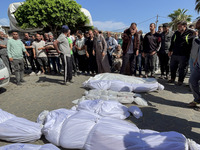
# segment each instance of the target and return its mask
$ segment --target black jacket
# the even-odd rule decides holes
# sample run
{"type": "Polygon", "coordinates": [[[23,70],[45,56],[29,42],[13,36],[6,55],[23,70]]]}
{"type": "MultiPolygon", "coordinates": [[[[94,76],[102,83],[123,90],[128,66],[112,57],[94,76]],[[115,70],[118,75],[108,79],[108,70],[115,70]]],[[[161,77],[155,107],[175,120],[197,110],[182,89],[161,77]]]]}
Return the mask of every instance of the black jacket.
{"type": "Polygon", "coordinates": [[[161,39],[160,34],[156,33],[155,34],[151,34],[151,32],[150,32],[146,34],[143,41],[143,52],[146,53],[150,53],[156,51],[158,51],[160,47],[160,45],[161,39]]]}
{"type": "Polygon", "coordinates": [[[174,53],[173,54],[173,55],[182,56],[187,56],[189,58],[191,50],[193,38],[194,38],[193,33],[193,31],[189,29],[186,29],[184,33],[182,35],[180,32],[176,31],[173,35],[171,41],[171,45],[169,51],[174,53]]]}
{"type": "Polygon", "coordinates": [[[171,40],[174,33],[171,31],[170,31],[166,34],[164,31],[161,35],[161,47],[159,51],[159,53],[168,53],[169,51],[169,49],[171,44],[171,40]]]}

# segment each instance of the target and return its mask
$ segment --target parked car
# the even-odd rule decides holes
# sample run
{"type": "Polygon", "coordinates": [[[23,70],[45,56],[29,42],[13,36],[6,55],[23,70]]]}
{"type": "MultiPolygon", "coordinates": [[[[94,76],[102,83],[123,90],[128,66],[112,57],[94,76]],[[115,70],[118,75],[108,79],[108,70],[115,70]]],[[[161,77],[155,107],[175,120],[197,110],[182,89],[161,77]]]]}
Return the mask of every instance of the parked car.
{"type": "Polygon", "coordinates": [[[1,58],[0,59],[0,87],[3,87],[8,84],[10,80],[10,76],[7,68],[1,58]]]}

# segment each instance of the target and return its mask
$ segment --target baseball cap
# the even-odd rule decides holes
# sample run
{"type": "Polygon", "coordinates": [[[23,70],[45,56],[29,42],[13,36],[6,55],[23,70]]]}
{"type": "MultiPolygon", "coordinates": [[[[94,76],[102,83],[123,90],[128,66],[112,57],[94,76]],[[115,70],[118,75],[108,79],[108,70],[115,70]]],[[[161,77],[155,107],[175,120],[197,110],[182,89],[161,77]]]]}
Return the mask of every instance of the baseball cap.
{"type": "Polygon", "coordinates": [[[63,24],[62,29],[69,30],[69,29],[68,25],[64,25],[63,24]]]}

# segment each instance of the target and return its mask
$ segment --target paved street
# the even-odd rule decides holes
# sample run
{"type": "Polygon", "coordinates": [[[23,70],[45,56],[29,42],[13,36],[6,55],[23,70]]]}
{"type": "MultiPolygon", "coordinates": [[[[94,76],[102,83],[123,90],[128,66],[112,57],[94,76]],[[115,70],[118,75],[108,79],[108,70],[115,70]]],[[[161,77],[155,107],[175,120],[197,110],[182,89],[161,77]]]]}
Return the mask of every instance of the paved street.
{"type": "MultiPolygon", "coordinates": [[[[17,86],[12,83],[14,76],[12,76],[11,81],[7,87],[0,89],[0,108],[17,116],[26,118],[33,121],[36,121],[38,115],[41,111],[46,110],[52,110],[60,108],[70,108],[74,105],[70,102],[73,100],[81,97],[84,91],[81,87],[82,82],[88,79],[88,76],[79,76],[74,78],[75,82],[68,86],[62,85],[63,81],[63,76],[42,75],[44,76],[27,76],[24,78],[27,82],[21,86],[17,86]]],[[[140,107],[142,111],[144,116],[138,120],[132,117],[128,119],[130,121],[136,124],[139,128],[144,129],[150,129],[160,131],[177,131],[183,134],[188,138],[192,139],[198,143],[200,143],[200,137],[199,139],[200,131],[200,113],[192,109],[187,108],[186,106],[193,98],[188,86],[184,85],[182,86],[178,86],[171,84],[166,83],[166,80],[159,80],[159,82],[165,85],[165,90],[163,91],[147,93],[142,94],[143,98],[144,98],[149,102],[150,106],[146,107],[140,107]]],[[[42,138],[44,140],[40,140],[34,143],[36,144],[42,144],[48,142],[42,138]]],[[[7,142],[0,141],[0,146],[8,144],[7,142]]],[[[127,106],[134,105],[135,104],[130,104],[127,106]]]]}

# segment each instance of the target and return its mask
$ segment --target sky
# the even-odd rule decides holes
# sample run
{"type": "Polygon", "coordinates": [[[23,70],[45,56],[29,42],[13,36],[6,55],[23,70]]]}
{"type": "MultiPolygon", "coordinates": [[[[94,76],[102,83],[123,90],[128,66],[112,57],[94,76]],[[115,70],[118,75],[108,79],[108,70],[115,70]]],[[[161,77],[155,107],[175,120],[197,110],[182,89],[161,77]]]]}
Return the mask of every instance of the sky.
{"type": "MultiPolygon", "coordinates": [[[[194,10],[195,6],[195,0],[139,0],[97,0],[76,0],[82,7],[87,9],[91,13],[94,26],[100,30],[109,31],[122,32],[125,28],[129,27],[132,22],[136,22],[138,25],[138,29],[144,32],[149,32],[149,23],[155,23],[157,14],[158,16],[158,25],[171,21],[167,16],[175,10],[179,9],[188,9],[186,15],[192,15],[192,21],[196,19],[200,15],[194,10]]],[[[9,25],[9,21],[7,13],[7,10],[10,3],[20,2],[20,0],[2,0],[0,7],[0,25],[9,25]]]]}

